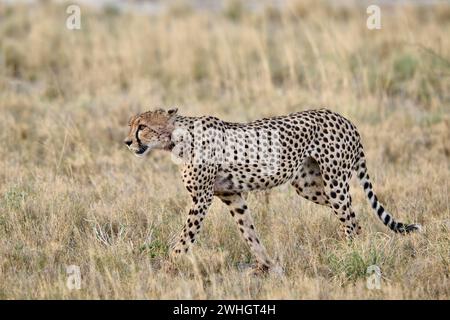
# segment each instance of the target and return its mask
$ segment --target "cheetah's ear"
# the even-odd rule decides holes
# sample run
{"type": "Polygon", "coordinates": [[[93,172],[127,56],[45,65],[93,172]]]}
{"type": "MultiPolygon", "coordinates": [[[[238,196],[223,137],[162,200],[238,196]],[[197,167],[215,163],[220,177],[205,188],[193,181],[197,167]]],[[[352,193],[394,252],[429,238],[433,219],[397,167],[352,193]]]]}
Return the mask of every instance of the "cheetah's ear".
{"type": "Polygon", "coordinates": [[[128,126],[131,126],[132,124],[138,116],[136,115],[134,115],[130,117],[128,121],[128,126]]]}
{"type": "Polygon", "coordinates": [[[178,112],[178,108],[171,108],[173,109],[169,109],[167,112],[170,117],[173,117],[178,112]]]}

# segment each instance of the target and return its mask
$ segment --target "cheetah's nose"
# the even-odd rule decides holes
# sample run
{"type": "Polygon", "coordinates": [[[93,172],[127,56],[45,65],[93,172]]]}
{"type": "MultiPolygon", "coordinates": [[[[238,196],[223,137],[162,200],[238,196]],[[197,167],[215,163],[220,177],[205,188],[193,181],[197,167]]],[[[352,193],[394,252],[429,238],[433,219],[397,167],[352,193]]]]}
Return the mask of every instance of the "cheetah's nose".
{"type": "Polygon", "coordinates": [[[124,143],[128,146],[130,146],[132,143],[132,141],[130,140],[125,140],[124,143]]]}

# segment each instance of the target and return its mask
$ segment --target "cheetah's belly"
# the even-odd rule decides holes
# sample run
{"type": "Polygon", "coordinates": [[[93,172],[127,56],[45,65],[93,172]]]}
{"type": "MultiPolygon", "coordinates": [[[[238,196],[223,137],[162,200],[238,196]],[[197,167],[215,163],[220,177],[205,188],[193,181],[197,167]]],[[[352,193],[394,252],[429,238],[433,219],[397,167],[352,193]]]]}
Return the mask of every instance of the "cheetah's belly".
{"type": "Polygon", "coordinates": [[[259,172],[256,170],[247,172],[245,169],[233,168],[228,167],[219,171],[215,180],[214,187],[214,193],[217,194],[236,193],[257,190],[269,189],[289,182],[295,178],[296,172],[295,168],[283,169],[278,169],[274,171],[266,170],[259,168],[259,172]]]}

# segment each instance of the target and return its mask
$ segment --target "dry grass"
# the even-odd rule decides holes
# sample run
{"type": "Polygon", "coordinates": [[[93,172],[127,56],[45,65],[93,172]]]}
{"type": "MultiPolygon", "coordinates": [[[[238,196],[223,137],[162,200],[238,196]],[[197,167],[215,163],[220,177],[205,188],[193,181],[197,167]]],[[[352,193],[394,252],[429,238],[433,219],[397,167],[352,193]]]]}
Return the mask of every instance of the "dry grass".
{"type": "Polygon", "coordinates": [[[180,5],[155,18],[137,14],[120,14],[110,9],[98,13],[82,7],[82,31],[70,31],[65,28],[65,7],[44,3],[32,8],[26,6],[0,7],[0,166],[0,298],[200,298],[223,299],[236,298],[389,299],[428,298],[448,299],[450,295],[450,205],[449,200],[450,158],[450,7],[444,4],[425,8],[387,7],[382,10],[382,30],[367,31],[365,7],[333,7],[317,1],[292,2],[282,10],[271,8],[252,14],[234,3],[221,13],[198,12],[180,5]],[[286,271],[285,277],[252,278],[237,266],[252,259],[224,205],[214,202],[190,261],[179,263],[177,271],[165,269],[168,241],[179,232],[189,201],[169,154],[156,153],[143,161],[135,158],[122,145],[128,118],[133,112],[177,104],[184,115],[213,114],[229,121],[243,121],[326,105],[355,121],[364,139],[370,172],[379,197],[400,221],[423,223],[424,233],[406,237],[394,235],[378,222],[357,184],[353,184],[354,203],[364,232],[352,245],[338,239],[338,222],[328,209],[307,202],[286,186],[272,191],[268,208],[259,193],[248,197],[260,234],[270,253],[278,259],[286,271]],[[381,290],[368,290],[365,285],[367,265],[378,264],[384,275],[381,290]],[[66,286],[65,265],[80,265],[83,289],[70,291],[66,286]]]}

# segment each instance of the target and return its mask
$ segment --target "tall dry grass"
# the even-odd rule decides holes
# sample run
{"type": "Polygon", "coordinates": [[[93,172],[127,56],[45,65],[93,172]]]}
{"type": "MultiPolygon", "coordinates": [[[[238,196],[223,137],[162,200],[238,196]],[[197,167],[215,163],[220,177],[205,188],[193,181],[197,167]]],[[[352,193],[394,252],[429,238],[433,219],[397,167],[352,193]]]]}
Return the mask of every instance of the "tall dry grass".
{"type": "Polygon", "coordinates": [[[367,30],[365,7],[334,6],[320,1],[289,2],[283,9],[271,7],[252,13],[235,1],[218,13],[192,10],[188,4],[169,7],[166,12],[152,17],[135,13],[121,13],[109,7],[101,12],[82,7],[82,29],[74,32],[65,28],[66,6],[46,3],[0,7],[0,298],[247,298],[380,299],[450,298],[450,208],[449,204],[450,154],[450,7],[444,3],[425,7],[391,6],[382,8],[382,30],[367,30]],[[180,262],[175,271],[166,269],[168,242],[179,231],[189,203],[175,167],[167,154],[156,153],[141,162],[122,147],[128,117],[134,112],[176,104],[185,115],[213,114],[229,121],[243,121],[323,106],[344,114],[356,123],[363,137],[371,175],[379,197],[400,221],[423,223],[424,233],[406,237],[391,234],[377,219],[356,183],[352,185],[355,208],[361,220],[363,234],[350,245],[338,238],[338,222],[329,210],[298,197],[290,187],[272,190],[268,207],[259,193],[248,196],[257,227],[268,250],[287,271],[284,277],[251,278],[239,267],[252,259],[224,205],[214,202],[190,261],[180,262]],[[367,266],[376,264],[383,272],[381,291],[366,289],[367,266]],[[65,265],[79,265],[83,284],[81,290],[68,290],[65,265]]]}

